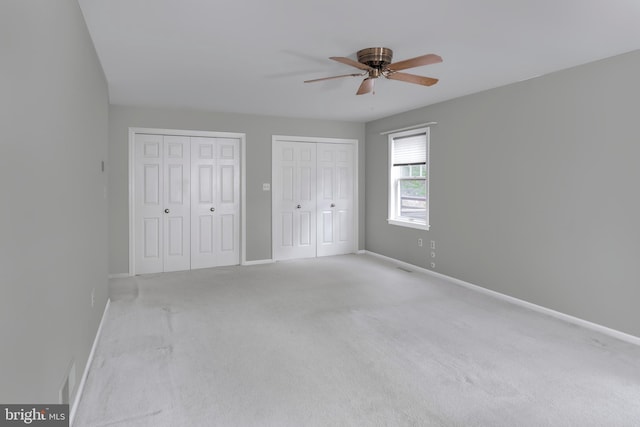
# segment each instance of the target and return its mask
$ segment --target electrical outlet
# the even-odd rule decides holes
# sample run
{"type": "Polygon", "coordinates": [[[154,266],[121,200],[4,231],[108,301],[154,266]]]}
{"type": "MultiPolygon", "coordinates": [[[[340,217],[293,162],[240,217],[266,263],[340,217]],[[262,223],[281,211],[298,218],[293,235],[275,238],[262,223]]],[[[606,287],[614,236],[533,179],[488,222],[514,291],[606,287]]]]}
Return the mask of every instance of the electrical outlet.
{"type": "Polygon", "coordinates": [[[424,246],[423,245],[423,240],[422,238],[418,238],[417,241],[417,245],[420,247],[424,246]]]}
{"type": "Polygon", "coordinates": [[[431,254],[431,258],[435,258],[436,255],[434,251],[432,251],[431,254]]]}
{"type": "Polygon", "coordinates": [[[436,242],[433,240],[431,240],[430,243],[430,248],[433,250],[437,249],[436,248],[436,242]]]}
{"type": "Polygon", "coordinates": [[[435,262],[431,262],[430,265],[433,270],[435,267],[435,262]]]}
{"type": "Polygon", "coordinates": [[[262,186],[263,191],[270,191],[270,183],[263,183],[262,186]]]}

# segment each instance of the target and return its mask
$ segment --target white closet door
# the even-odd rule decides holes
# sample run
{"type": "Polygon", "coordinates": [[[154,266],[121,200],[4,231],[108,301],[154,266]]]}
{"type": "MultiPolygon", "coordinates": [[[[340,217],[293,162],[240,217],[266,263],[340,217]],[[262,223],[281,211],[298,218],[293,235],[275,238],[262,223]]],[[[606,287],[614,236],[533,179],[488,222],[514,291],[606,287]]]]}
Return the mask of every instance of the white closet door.
{"type": "Polygon", "coordinates": [[[163,271],[163,253],[164,247],[163,242],[164,228],[163,223],[164,219],[163,206],[163,135],[154,135],[136,134],[135,139],[135,175],[134,179],[135,185],[134,191],[135,197],[135,263],[136,273],[143,274],[163,271]]]}
{"type": "Polygon", "coordinates": [[[216,249],[217,266],[235,265],[240,263],[239,237],[240,231],[240,143],[239,139],[227,138],[217,138],[217,168],[216,201],[214,220],[216,249]]]}
{"type": "Polygon", "coordinates": [[[191,264],[192,268],[202,268],[240,264],[239,240],[239,199],[240,189],[239,156],[240,140],[232,138],[193,137],[191,141],[192,156],[191,167],[192,195],[191,264]]]}
{"type": "Polygon", "coordinates": [[[350,144],[339,144],[317,143],[317,152],[317,256],[324,256],[350,253],[354,251],[353,231],[354,225],[353,209],[354,185],[353,167],[354,147],[350,144]]]}
{"type": "Polygon", "coordinates": [[[316,143],[275,141],[273,147],[273,168],[274,184],[273,193],[274,213],[273,226],[274,252],[273,256],[275,260],[316,257],[316,143]]]}
{"type": "Polygon", "coordinates": [[[190,252],[190,226],[191,218],[190,211],[191,207],[190,180],[190,137],[176,136],[164,136],[164,213],[165,217],[164,224],[164,272],[186,270],[191,269],[190,252]]]}
{"type": "Polygon", "coordinates": [[[195,137],[146,134],[136,134],[134,141],[134,206],[135,250],[134,254],[135,272],[139,274],[185,270],[226,265],[240,264],[240,138],[195,137]]]}
{"type": "Polygon", "coordinates": [[[191,218],[191,268],[204,268],[216,266],[215,241],[216,237],[214,221],[216,201],[216,138],[196,137],[190,139],[192,143],[191,150],[192,155],[191,170],[192,193],[191,218]]]}

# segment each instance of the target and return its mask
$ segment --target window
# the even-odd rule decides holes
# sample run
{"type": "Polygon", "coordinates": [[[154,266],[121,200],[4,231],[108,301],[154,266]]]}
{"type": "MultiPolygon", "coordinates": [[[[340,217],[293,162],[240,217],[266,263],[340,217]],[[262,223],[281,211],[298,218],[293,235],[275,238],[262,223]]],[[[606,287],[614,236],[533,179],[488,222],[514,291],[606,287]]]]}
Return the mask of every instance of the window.
{"type": "Polygon", "coordinates": [[[429,226],[429,127],[389,134],[389,191],[388,198],[389,202],[388,223],[390,224],[428,230],[429,226]]]}

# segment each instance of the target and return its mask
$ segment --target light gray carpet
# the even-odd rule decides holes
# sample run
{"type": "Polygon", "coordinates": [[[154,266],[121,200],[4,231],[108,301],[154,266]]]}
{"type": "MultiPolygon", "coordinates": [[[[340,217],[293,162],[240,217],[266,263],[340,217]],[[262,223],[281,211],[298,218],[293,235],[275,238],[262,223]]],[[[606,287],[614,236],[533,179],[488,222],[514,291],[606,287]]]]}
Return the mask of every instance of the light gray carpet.
{"type": "Polygon", "coordinates": [[[75,426],[539,426],[640,426],[640,348],[419,273],[409,273],[372,257],[351,255],[246,267],[233,267],[137,277],[112,281],[112,301],[77,414],[75,426]]]}

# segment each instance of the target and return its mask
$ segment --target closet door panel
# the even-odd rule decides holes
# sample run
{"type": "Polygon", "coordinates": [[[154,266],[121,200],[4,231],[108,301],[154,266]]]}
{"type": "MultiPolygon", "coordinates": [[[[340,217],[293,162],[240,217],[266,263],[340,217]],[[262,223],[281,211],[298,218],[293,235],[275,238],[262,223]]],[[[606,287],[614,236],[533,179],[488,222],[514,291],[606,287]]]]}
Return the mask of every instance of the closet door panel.
{"type": "Polygon", "coordinates": [[[349,144],[341,144],[319,143],[317,147],[318,167],[318,189],[317,193],[318,201],[318,247],[317,252],[319,256],[324,256],[351,253],[355,249],[353,237],[354,218],[353,214],[354,206],[354,147],[349,144]]]}
{"type": "Polygon", "coordinates": [[[192,220],[191,251],[191,262],[192,268],[206,268],[216,266],[216,239],[218,234],[215,226],[217,189],[216,170],[216,139],[204,137],[191,137],[191,144],[192,159],[191,163],[192,179],[192,199],[191,210],[192,220]]]}
{"type": "Polygon", "coordinates": [[[137,273],[154,273],[163,271],[163,208],[162,203],[163,185],[162,172],[163,140],[161,135],[154,135],[136,134],[134,144],[135,172],[134,181],[135,185],[134,192],[136,196],[134,203],[135,241],[134,249],[137,273]]]}
{"type": "Polygon", "coordinates": [[[205,268],[226,265],[235,265],[240,263],[239,238],[239,201],[240,183],[239,164],[240,140],[236,138],[224,138],[192,137],[191,141],[192,149],[192,179],[193,183],[192,200],[192,268],[205,268]]]}
{"type": "Polygon", "coordinates": [[[214,218],[215,227],[218,232],[215,240],[216,248],[217,265],[222,266],[239,264],[240,260],[239,236],[240,230],[240,140],[233,138],[216,138],[217,158],[216,214],[214,218]]]}
{"type": "Polygon", "coordinates": [[[191,197],[190,190],[190,137],[176,136],[163,136],[164,148],[163,164],[164,174],[164,231],[163,272],[191,269],[190,248],[191,197]]]}
{"type": "Polygon", "coordinates": [[[273,146],[272,159],[274,190],[272,201],[274,205],[273,238],[273,257],[277,260],[314,257],[316,256],[316,159],[316,144],[303,142],[276,141],[273,146]]]}

